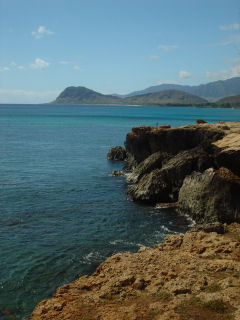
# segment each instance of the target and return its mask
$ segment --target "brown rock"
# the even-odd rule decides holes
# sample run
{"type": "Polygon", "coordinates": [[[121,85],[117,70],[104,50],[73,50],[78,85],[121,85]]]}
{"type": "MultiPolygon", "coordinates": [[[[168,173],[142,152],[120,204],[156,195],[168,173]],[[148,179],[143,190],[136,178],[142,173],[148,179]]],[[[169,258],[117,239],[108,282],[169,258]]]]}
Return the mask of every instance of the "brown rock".
{"type": "Polygon", "coordinates": [[[217,221],[223,223],[240,222],[240,178],[235,175],[227,168],[220,168],[218,171],[211,168],[203,172],[204,173],[195,172],[185,178],[182,186],[179,192],[178,205],[178,209],[180,212],[187,213],[198,223],[217,222],[217,221]]]}
{"type": "Polygon", "coordinates": [[[111,257],[101,264],[92,276],[85,276],[68,285],[59,288],[53,298],[40,302],[33,312],[32,316],[27,320],[84,320],[88,319],[95,320],[140,320],[155,319],[176,320],[189,319],[193,320],[206,319],[222,320],[229,319],[238,319],[240,312],[239,294],[240,278],[240,261],[237,257],[240,247],[239,237],[240,233],[240,225],[236,224],[228,225],[228,232],[222,235],[212,232],[207,233],[202,231],[188,232],[183,236],[179,235],[167,237],[165,243],[157,245],[153,248],[142,248],[137,254],[127,253],[122,253],[111,257]],[[217,301],[221,301],[220,305],[228,306],[225,314],[210,310],[206,306],[213,304],[217,305],[217,301]],[[188,318],[185,318],[186,312],[190,312],[188,318]]]}
{"type": "Polygon", "coordinates": [[[126,159],[126,151],[123,147],[119,146],[117,146],[115,147],[110,149],[107,155],[107,158],[108,160],[123,161],[126,159]]]}

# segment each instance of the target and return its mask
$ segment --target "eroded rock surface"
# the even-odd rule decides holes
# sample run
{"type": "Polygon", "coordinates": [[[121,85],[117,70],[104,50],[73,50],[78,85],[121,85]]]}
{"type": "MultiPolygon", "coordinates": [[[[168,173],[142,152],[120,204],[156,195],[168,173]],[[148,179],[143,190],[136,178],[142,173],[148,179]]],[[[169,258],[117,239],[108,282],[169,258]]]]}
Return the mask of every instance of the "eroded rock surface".
{"type": "Polygon", "coordinates": [[[197,223],[218,221],[223,223],[240,222],[240,178],[232,173],[228,168],[221,168],[216,170],[209,168],[203,173],[195,172],[185,178],[179,193],[178,210],[181,212],[188,213],[197,223]]]}
{"type": "Polygon", "coordinates": [[[132,128],[131,132],[127,134],[125,143],[128,163],[133,169],[127,180],[135,184],[129,186],[128,193],[133,200],[149,202],[153,204],[160,203],[171,203],[180,201],[179,210],[187,212],[198,222],[210,222],[214,221],[227,222],[239,221],[240,209],[238,198],[239,190],[237,181],[240,174],[240,122],[222,122],[211,124],[200,121],[195,125],[189,125],[177,128],[140,126],[132,128]],[[234,179],[228,179],[232,174],[236,175],[234,179]],[[210,171],[203,172],[211,167],[210,171]],[[211,176],[211,170],[215,173],[211,176]],[[225,178],[222,177],[225,171],[225,178]]]}
{"type": "Polygon", "coordinates": [[[225,135],[224,125],[218,124],[215,125],[211,124],[198,124],[196,125],[190,125],[177,128],[164,128],[158,127],[158,128],[146,126],[133,127],[131,132],[127,134],[125,144],[129,162],[134,165],[138,164],[154,153],[160,151],[175,155],[182,151],[191,149],[197,146],[201,146],[205,148],[206,151],[212,142],[222,139],[225,135]]]}
{"type": "Polygon", "coordinates": [[[227,232],[222,235],[215,232],[191,231],[183,235],[176,235],[167,237],[164,243],[157,244],[154,248],[143,247],[136,254],[128,253],[120,253],[109,258],[97,268],[96,272],[90,276],[83,276],[74,282],[59,288],[52,298],[39,303],[28,320],[117,320],[146,320],[150,319],[163,320],[192,320],[207,319],[215,320],[240,319],[240,225],[236,224],[229,225],[227,232]]]}
{"type": "Polygon", "coordinates": [[[176,155],[171,157],[169,156],[164,158],[162,153],[158,152],[149,157],[144,161],[134,170],[130,176],[137,177],[138,181],[136,184],[129,188],[128,193],[135,200],[140,200],[148,202],[175,202],[177,199],[179,190],[182,185],[184,178],[195,170],[203,170],[212,165],[212,160],[204,150],[200,146],[192,149],[181,152],[176,155]],[[148,161],[155,156],[155,162],[148,161]],[[157,167],[157,165],[161,168],[150,170],[157,167]],[[144,163],[151,163],[148,166],[144,163]],[[156,155],[160,156],[157,159],[156,155]]]}
{"type": "Polygon", "coordinates": [[[126,159],[126,151],[123,147],[119,146],[118,146],[111,148],[108,153],[107,158],[108,160],[123,161],[126,159]]]}

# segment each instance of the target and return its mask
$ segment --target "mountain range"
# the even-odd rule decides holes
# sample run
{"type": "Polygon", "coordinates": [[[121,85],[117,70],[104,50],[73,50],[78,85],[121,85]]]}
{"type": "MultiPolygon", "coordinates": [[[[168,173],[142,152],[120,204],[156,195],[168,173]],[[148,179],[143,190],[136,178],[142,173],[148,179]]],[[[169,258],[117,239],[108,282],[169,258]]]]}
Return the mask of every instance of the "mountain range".
{"type": "Polygon", "coordinates": [[[195,86],[184,85],[176,84],[163,84],[149,87],[143,90],[133,92],[126,95],[118,95],[116,96],[124,98],[128,97],[150,93],[158,92],[168,90],[178,90],[186,92],[203,98],[211,102],[224,97],[236,95],[240,94],[240,77],[235,77],[225,80],[221,80],[195,86]]]}
{"type": "Polygon", "coordinates": [[[159,92],[145,94],[123,98],[118,97],[110,95],[104,95],[84,87],[68,87],[58,96],[56,100],[51,103],[58,104],[106,104],[129,105],[204,105],[208,103],[208,101],[196,96],[182,91],[174,90],[167,90],[159,92]]]}
{"type": "Polygon", "coordinates": [[[129,105],[206,105],[211,105],[216,106],[217,103],[223,105],[229,102],[218,100],[225,97],[240,95],[240,76],[226,80],[221,80],[197,86],[186,86],[175,84],[164,84],[150,87],[140,91],[133,92],[127,95],[105,95],[84,87],[68,87],[62,91],[53,103],[58,104],[106,104],[129,105]]]}

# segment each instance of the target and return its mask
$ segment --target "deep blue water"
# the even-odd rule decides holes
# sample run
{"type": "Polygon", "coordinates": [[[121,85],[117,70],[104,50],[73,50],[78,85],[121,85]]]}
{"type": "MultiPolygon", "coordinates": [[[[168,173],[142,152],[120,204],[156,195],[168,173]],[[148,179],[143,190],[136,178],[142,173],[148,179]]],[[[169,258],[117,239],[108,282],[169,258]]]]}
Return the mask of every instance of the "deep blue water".
{"type": "Polygon", "coordinates": [[[123,145],[126,134],[130,131],[132,126],[143,125],[169,124],[176,126],[192,123],[198,118],[213,122],[221,120],[240,120],[240,110],[228,109],[215,109],[167,107],[79,106],[29,105],[0,105],[0,281],[0,319],[23,319],[30,314],[35,305],[41,300],[50,296],[57,287],[71,281],[84,274],[93,272],[97,265],[107,257],[117,252],[124,251],[136,252],[142,245],[152,246],[156,243],[162,241],[167,234],[187,231],[189,221],[184,217],[179,217],[171,210],[158,209],[134,203],[126,197],[127,184],[123,177],[114,177],[108,176],[112,171],[121,168],[123,164],[106,161],[106,155],[110,146],[123,145]]]}

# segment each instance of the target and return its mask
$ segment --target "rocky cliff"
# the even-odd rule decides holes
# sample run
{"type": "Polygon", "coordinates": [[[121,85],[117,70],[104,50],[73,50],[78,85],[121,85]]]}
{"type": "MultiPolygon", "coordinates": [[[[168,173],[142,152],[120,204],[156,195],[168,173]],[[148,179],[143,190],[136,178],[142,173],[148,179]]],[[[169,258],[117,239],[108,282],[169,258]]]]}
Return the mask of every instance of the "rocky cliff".
{"type": "Polygon", "coordinates": [[[167,237],[164,243],[158,244],[153,248],[141,247],[137,254],[127,253],[120,253],[109,258],[97,268],[96,272],[90,276],[83,276],[74,282],[59,288],[52,298],[39,303],[28,320],[144,320],[152,319],[161,320],[240,320],[240,225],[233,224],[225,228],[225,234],[217,234],[216,232],[190,231],[184,235],[176,235],[167,237]]]}
{"type": "Polygon", "coordinates": [[[134,201],[144,201],[152,204],[161,203],[173,203],[178,202],[178,211],[189,214],[197,223],[204,223],[218,221],[223,223],[240,222],[240,124],[236,122],[224,122],[209,124],[199,120],[197,124],[174,128],[168,126],[152,127],[134,127],[127,135],[125,143],[128,165],[133,169],[127,180],[132,183],[127,191],[134,201]]]}
{"type": "Polygon", "coordinates": [[[127,153],[119,146],[111,150],[108,155],[109,160],[124,160],[127,155],[128,166],[133,169],[127,179],[132,183],[128,192],[134,199],[153,203],[178,201],[178,211],[190,214],[197,222],[204,223],[183,235],[168,236],[163,243],[158,244],[153,248],[142,247],[137,253],[120,253],[109,258],[99,266],[92,276],[83,276],[74,282],[59,288],[52,298],[39,303],[28,320],[144,320],[152,319],[161,320],[240,320],[240,225],[232,221],[240,221],[240,124],[236,122],[209,124],[198,121],[199,124],[175,128],[164,126],[156,128],[150,127],[135,127],[127,136],[125,144],[127,153]],[[224,225],[217,221],[230,223],[224,225]]]}

